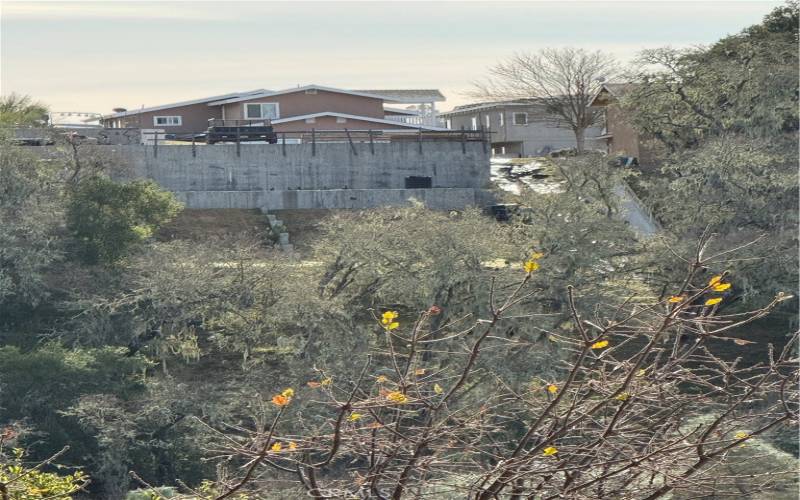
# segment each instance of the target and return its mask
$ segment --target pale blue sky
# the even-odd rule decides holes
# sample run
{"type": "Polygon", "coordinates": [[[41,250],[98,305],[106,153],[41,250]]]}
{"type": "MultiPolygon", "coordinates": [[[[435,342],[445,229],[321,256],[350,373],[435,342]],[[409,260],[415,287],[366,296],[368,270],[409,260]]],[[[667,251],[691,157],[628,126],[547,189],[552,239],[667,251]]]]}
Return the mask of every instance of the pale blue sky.
{"type": "Polygon", "coordinates": [[[626,63],[641,49],[670,45],[678,47],[709,43],[757,22],[774,7],[783,3],[774,1],[496,2],[185,2],[15,2],[2,0],[0,7],[0,91],[30,94],[56,110],[109,112],[113,106],[133,108],[257,88],[279,89],[313,83],[342,88],[439,88],[449,99],[440,105],[443,110],[468,101],[461,94],[495,62],[516,52],[551,46],[575,46],[608,51],[626,63]]]}

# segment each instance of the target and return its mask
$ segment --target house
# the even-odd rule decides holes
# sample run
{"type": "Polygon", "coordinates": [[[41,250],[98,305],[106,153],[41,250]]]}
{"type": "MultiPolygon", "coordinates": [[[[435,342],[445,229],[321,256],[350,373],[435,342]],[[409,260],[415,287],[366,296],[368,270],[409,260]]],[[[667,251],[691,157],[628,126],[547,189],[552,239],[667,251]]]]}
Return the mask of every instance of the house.
{"type": "Polygon", "coordinates": [[[631,162],[646,165],[652,164],[655,156],[653,151],[627,120],[619,104],[619,100],[635,86],[630,83],[607,83],[602,85],[600,89],[590,103],[590,107],[603,109],[604,115],[604,126],[602,132],[594,138],[604,142],[606,150],[610,156],[631,158],[631,162]]]}
{"type": "Polygon", "coordinates": [[[444,96],[437,90],[350,90],[314,85],[308,85],[277,91],[260,89],[214,96],[133,110],[116,109],[114,113],[102,117],[105,127],[120,128],[163,129],[166,134],[177,136],[195,136],[204,134],[209,126],[209,120],[239,120],[241,124],[264,124],[268,119],[276,133],[314,130],[327,131],[348,129],[353,130],[438,130],[435,102],[444,101],[444,96]],[[386,107],[387,104],[412,106],[414,109],[386,107]]]}
{"type": "MultiPolygon", "coordinates": [[[[547,114],[542,103],[529,99],[502,101],[458,106],[452,110],[439,114],[445,121],[445,126],[450,129],[480,130],[488,130],[491,136],[492,153],[496,155],[518,157],[547,154],[552,151],[576,147],[575,135],[571,130],[556,126],[553,117],[547,114]]],[[[585,132],[587,138],[600,134],[600,127],[592,127],[585,132]]],[[[585,149],[597,148],[601,143],[587,139],[585,149]]]]}

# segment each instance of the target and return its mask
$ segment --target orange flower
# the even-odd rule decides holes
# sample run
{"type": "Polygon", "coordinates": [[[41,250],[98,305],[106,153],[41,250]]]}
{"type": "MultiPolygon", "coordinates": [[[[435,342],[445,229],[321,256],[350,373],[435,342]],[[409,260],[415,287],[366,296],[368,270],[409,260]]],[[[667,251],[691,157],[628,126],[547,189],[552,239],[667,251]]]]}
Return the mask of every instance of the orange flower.
{"type": "Polygon", "coordinates": [[[272,403],[280,407],[286,406],[289,402],[290,399],[283,395],[279,394],[272,397],[272,403]]]}

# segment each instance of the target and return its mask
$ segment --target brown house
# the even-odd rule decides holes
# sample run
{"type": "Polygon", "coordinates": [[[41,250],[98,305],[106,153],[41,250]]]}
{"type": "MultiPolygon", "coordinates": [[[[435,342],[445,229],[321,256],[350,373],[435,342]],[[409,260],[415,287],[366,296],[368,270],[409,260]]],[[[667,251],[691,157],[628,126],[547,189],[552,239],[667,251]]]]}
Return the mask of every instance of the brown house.
{"type": "Polygon", "coordinates": [[[258,90],[239,92],[129,111],[123,110],[103,117],[104,126],[113,128],[130,127],[146,129],[162,129],[164,133],[179,136],[202,135],[208,128],[210,119],[245,120],[249,123],[262,124],[269,121],[277,133],[310,130],[387,130],[391,131],[428,129],[439,130],[435,102],[444,100],[444,96],[437,90],[379,90],[359,91],[332,88],[316,85],[310,85],[280,91],[258,90]],[[400,104],[411,105],[411,109],[386,108],[385,104],[400,104]]]}
{"type": "Polygon", "coordinates": [[[601,134],[593,139],[605,141],[609,155],[635,158],[639,164],[648,165],[652,164],[654,160],[653,153],[639,133],[631,125],[627,120],[619,104],[619,99],[632,89],[634,84],[628,83],[608,83],[603,85],[590,103],[590,107],[604,108],[605,120],[605,126],[601,134]]]}

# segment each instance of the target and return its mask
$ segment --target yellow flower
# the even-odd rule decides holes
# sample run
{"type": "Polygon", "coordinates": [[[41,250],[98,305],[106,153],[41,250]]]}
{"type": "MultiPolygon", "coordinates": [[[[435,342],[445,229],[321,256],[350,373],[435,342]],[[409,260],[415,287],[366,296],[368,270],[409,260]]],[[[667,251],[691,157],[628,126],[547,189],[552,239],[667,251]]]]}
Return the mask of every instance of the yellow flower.
{"type": "Polygon", "coordinates": [[[288,388],[283,391],[282,391],[281,395],[287,398],[292,398],[294,395],[294,391],[292,388],[288,388]]]}
{"type": "Polygon", "coordinates": [[[282,449],[282,447],[281,443],[277,442],[275,442],[271,447],[271,451],[276,452],[280,452],[282,449]]]}
{"type": "Polygon", "coordinates": [[[555,455],[558,451],[556,447],[551,446],[546,448],[543,451],[543,455],[546,456],[550,456],[555,455]]]}
{"type": "Polygon", "coordinates": [[[426,369],[423,368],[415,370],[415,375],[420,376],[421,376],[425,375],[426,371],[426,369]]]}
{"type": "Polygon", "coordinates": [[[434,383],[433,389],[436,394],[441,394],[443,393],[443,389],[437,382],[435,385],[434,383]]]}
{"type": "Polygon", "coordinates": [[[722,300],[722,298],[716,297],[718,298],[713,298],[709,299],[705,302],[705,306],[712,306],[721,302],[722,300]]]}
{"type": "Polygon", "coordinates": [[[321,386],[326,387],[330,386],[332,383],[332,378],[328,377],[321,381],[320,384],[321,386]]]}
{"type": "Polygon", "coordinates": [[[734,438],[738,440],[741,439],[745,439],[750,437],[751,436],[747,433],[743,431],[738,431],[734,436],[734,438]]]}
{"type": "Polygon", "coordinates": [[[547,389],[548,392],[552,394],[556,394],[558,392],[558,388],[557,386],[553,384],[549,384],[546,389],[547,389]]]}
{"type": "Polygon", "coordinates": [[[348,421],[353,422],[355,422],[359,420],[363,417],[363,414],[362,414],[354,412],[350,414],[348,418],[348,421]]]}
{"type": "Polygon", "coordinates": [[[289,442],[288,446],[289,450],[293,451],[297,449],[297,444],[294,442],[289,442]]]}
{"type": "Polygon", "coordinates": [[[531,255],[530,259],[533,260],[537,260],[543,257],[544,255],[543,253],[539,252],[533,252],[531,255]]]}
{"type": "Polygon", "coordinates": [[[381,375],[376,378],[377,383],[386,383],[388,380],[387,376],[381,375]]]}
{"type": "Polygon", "coordinates": [[[389,325],[392,321],[398,317],[398,313],[395,311],[387,311],[382,314],[382,318],[381,322],[385,325],[389,325]]]}
{"type": "Polygon", "coordinates": [[[289,398],[286,397],[280,394],[279,395],[275,395],[272,399],[272,403],[280,407],[286,406],[289,402],[289,398]]]}
{"type": "Polygon", "coordinates": [[[731,287],[731,283],[720,283],[713,286],[713,290],[719,292],[721,292],[727,290],[731,287]]]}
{"type": "Polygon", "coordinates": [[[713,286],[716,285],[721,282],[722,278],[722,276],[720,275],[716,275],[711,278],[709,282],[709,286],[713,286]]]}
{"type": "Polygon", "coordinates": [[[637,377],[641,377],[645,376],[646,372],[646,369],[639,369],[636,374],[637,377]]]}
{"type": "Polygon", "coordinates": [[[408,402],[408,397],[404,394],[398,391],[394,391],[387,394],[387,399],[395,403],[399,404],[403,404],[408,402]]]}
{"type": "Polygon", "coordinates": [[[685,298],[686,297],[680,296],[671,296],[668,300],[669,303],[678,303],[682,302],[685,298]]]}
{"type": "Polygon", "coordinates": [[[628,392],[623,392],[621,393],[615,397],[616,400],[621,401],[625,401],[629,399],[630,395],[628,392]]]}
{"type": "Polygon", "coordinates": [[[524,263],[523,268],[526,273],[531,273],[535,271],[540,267],[538,263],[533,260],[529,260],[524,263]]]}
{"type": "Polygon", "coordinates": [[[607,340],[604,340],[593,343],[590,347],[592,349],[600,349],[604,348],[609,345],[609,341],[607,340]]]}
{"type": "Polygon", "coordinates": [[[388,324],[384,327],[388,330],[393,330],[399,327],[400,326],[399,322],[392,322],[388,324]]]}

